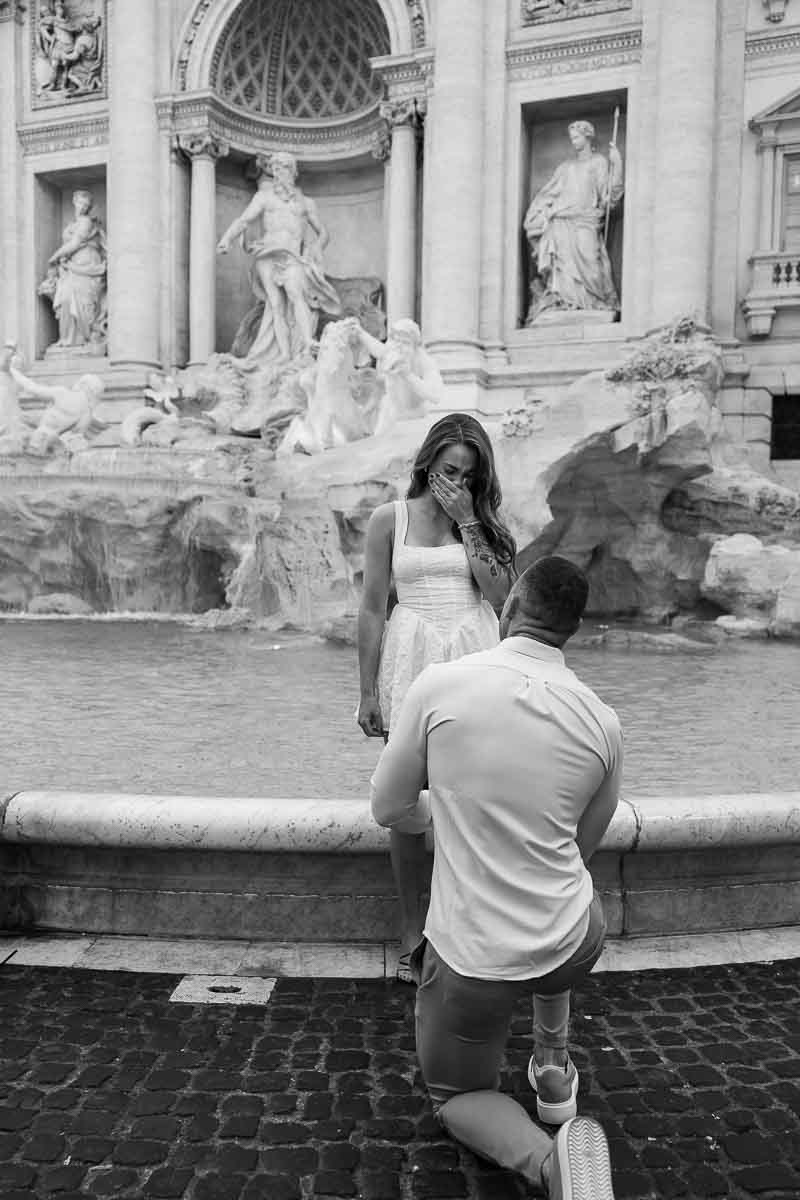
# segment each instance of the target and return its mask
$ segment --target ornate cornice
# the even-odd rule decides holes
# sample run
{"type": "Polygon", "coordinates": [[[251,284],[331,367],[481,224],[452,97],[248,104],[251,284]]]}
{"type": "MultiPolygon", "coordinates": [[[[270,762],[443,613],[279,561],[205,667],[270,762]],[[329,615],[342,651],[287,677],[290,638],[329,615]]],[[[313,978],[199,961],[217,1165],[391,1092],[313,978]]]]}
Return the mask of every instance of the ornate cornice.
{"type": "Polygon", "coordinates": [[[375,57],[371,60],[373,69],[381,78],[386,88],[389,101],[395,103],[414,101],[421,107],[425,104],[425,99],[432,86],[434,66],[434,57],[432,49],[412,55],[375,57]]]}
{"type": "Polygon", "coordinates": [[[156,106],[159,127],[162,132],[180,136],[207,136],[251,156],[270,150],[286,150],[302,158],[326,158],[340,154],[350,157],[360,153],[369,153],[372,147],[372,136],[382,123],[376,106],[353,117],[317,123],[278,121],[243,112],[228,105],[213,92],[205,92],[157,98],[156,106]]]}
{"type": "Polygon", "coordinates": [[[92,147],[107,147],[109,140],[109,121],[107,115],[84,117],[73,120],[46,123],[18,127],[18,137],[25,155],[30,155],[51,153],[67,149],[71,150],[92,147]]]}
{"type": "Polygon", "coordinates": [[[509,76],[513,79],[524,79],[597,69],[641,60],[642,36],[640,27],[580,38],[514,46],[507,49],[506,58],[509,76]]]}
{"type": "Polygon", "coordinates": [[[751,34],[747,36],[745,43],[745,59],[752,63],[770,57],[788,54],[797,54],[800,50],[800,30],[796,29],[783,33],[764,32],[751,34]]]}
{"type": "Polygon", "coordinates": [[[22,0],[0,0],[0,23],[16,20],[20,24],[22,24],[27,6],[22,0]]]}

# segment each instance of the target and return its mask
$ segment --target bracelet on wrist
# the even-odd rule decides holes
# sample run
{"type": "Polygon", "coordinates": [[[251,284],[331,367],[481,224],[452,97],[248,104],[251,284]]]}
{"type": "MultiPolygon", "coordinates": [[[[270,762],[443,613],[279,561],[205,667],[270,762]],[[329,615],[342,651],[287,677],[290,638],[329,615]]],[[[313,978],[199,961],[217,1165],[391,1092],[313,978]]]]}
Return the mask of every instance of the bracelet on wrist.
{"type": "Polygon", "coordinates": [[[483,523],[478,519],[474,519],[464,522],[458,523],[458,528],[463,529],[475,526],[479,526],[483,523]]]}

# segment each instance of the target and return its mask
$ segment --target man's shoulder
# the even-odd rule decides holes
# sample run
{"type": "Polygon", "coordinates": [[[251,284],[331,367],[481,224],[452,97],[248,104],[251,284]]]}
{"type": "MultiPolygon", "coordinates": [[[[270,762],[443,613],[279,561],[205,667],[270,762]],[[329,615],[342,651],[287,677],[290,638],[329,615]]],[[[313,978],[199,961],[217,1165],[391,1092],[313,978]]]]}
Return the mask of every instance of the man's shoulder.
{"type": "Polygon", "coordinates": [[[576,675],[571,672],[579,690],[591,708],[594,717],[602,726],[608,737],[621,740],[622,734],[622,728],[620,719],[615,709],[605,701],[587,684],[576,675]]]}
{"type": "Polygon", "coordinates": [[[500,663],[499,645],[491,648],[463,655],[456,659],[430,664],[424,669],[423,674],[430,683],[434,684],[440,682],[446,684],[453,681],[458,674],[480,673],[486,668],[500,663]]]}

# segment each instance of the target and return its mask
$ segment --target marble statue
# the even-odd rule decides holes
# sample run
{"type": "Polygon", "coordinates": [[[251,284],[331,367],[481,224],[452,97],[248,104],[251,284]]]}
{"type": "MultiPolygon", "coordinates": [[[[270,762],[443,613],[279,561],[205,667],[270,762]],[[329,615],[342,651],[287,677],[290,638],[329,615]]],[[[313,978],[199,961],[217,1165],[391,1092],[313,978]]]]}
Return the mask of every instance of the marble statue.
{"type": "Polygon", "coordinates": [[[430,405],[444,406],[446,402],[442,378],[434,359],[423,349],[420,329],[411,319],[401,319],[392,324],[386,343],[379,341],[361,327],[357,319],[349,318],[326,326],[321,336],[316,366],[300,373],[299,380],[307,395],[306,411],[294,418],[277,450],[279,455],[301,452],[312,454],[367,437],[389,432],[399,420],[424,416],[430,405]],[[376,368],[365,365],[374,357],[376,368]]]}
{"type": "MultiPolygon", "coordinates": [[[[319,312],[316,337],[319,337],[326,324],[349,317],[355,317],[360,325],[380,341],[386,337],[385,297],[383,283],[377,276],[357,276],[340,278],[328,276],[327,280],[336,292],[341,304],[341,313],[335,317],[324,311],[319,312]]],[[[258,301],[245,315],[238,327],[230,351],[231,358],[246,358],[254,341],[261,323],[265,306],[263,301],[258,301]]]]}
{"type": "Polygon", "coordinates": [[[38,424],[28,439],[27,449],[30,453],[45,454],[60,442],[66,449],[73,449],[86,444],[86,435],[92,432],[93,425],[99,430],[104,425],[95,418],[95,410],[104,393],[104,382],[95,374],[82,375],[73,386],[42,384],[27,377],[11,362],[10,373],[17,385],[35,398],[48,401],[49,406],[42,415],[38,424]]]}
{"type": "Polygon", "coordinates": [[[387,431],[399,420],[426,415],[429,406],[444,406],[446,402],[444,385],[441,374],[433,357],[423,348],[420,328],[412,319],[402,318],[392,323],[386,342],[379,342],[361,327],[359,334],[363,347],[376,360],[378,376],[384,388],[373,432],[378,435],[387,431]]]}
{"type": "Polygon", "coordinates": [[[18,438],[23,432],[27,432],[18,397],[18,385],[11,372],[11,366],[17,367],[19,362],[16,344],[7,341],[0,352],[0,438],[18,438]]]}
{"type": "Polygon", "coordinates": [[[83,14],[75,19],[71,17],[63,0],[55,0],[53,6],[41,7],[36,32],[36,54],[35,71],[39,95],[58,93],[70,96],[89,94],[101,88],[104,53],[101,17],[83,14]]]}
{"type": "Polygon", "coordinates": [[[296,186],[297,164],[293,154],[277,152],[264,162],[257,192],[242,214],[227,229],[217,244],[217,253],[226,254],[235,238],[241,238],[245,251],[251,255],[251,283],[257,299],[265,301],[261,322],[243,364],[246,368],[285,364],[311,352],[319,313],[323,311],[335,316],[341,314],[341,303],[338,295],[323,273],[322,254],[329,237],[318,216],[315,203],[296,186]],[[247,240],[249,226],[257,226],[259,233],[254,241],[247,240]],[[266,174],[267,167],[272,173],[272,179],[266,174]]]}
{"type": "Polygon", "coordinates": [[[90,191],[79,189],[73,193],[74,220],[64,228],[62,243],[48,260],[48,275],[38,288],[39,293],[51,300],[59,329],[59,338],[49,350],[69,350],[101,356],[106,353],[106,329],[107,321],[106,276],[107,259],[105,233],[93,209],[93,199],[90,191]]]}
{"type": "Polygon", "coordinates": [[[299,373],[298,382],[307,394],[307,410],[293,419],[277,449],[278,455],[286,455],[297,451],[312,454],[368,436],[373,430],[378,387],[376,373],[370,369],[361,371],[368,359],[362,339],[363,332],[356,319],[350,318],[326,325],[320,339],[316,365],[299,373]]]}
{"type": "Polygon", "coordinates": [[[134,409],[125,416],[120,427],[120,438],[123,443],[129,445],[140,445],[144,431],[154,425],[169,419],[176,424],[180,421],[180,412],[178,403],[182,397],[182,389],[173,376],[161,371],[151,371],[147,377],[147,385],[144,390],[145,404],[134,409]]]}
{"type": "Polygon", "coordinates": [[[558,310],[606,312],[613,315],[619,310],[619,302],[605,243],[609,210],[618,203],[623,193],[623,169],[621,156],[613,139],[609,147],[608,159],[594,149],[595,129],[589,121],[579,120],[568,125],[569,135],[575,155],[558,166],[550,179],[533,197],[524,220],[524,229],[530,245],[536,274],[531,287],[531,301],[526,323],[530,326],[543,318],[558,320],[558,310]]]}
{"type": "Polygon", "coordinates": [[[65,55],[67,66],[65,81],[65,91],[72,95],[96,91],[102,88],[103,44],[101,28],[102,22],[100,17],[87,17],[80,22],[80,30],[71,51],[65,55]]]}

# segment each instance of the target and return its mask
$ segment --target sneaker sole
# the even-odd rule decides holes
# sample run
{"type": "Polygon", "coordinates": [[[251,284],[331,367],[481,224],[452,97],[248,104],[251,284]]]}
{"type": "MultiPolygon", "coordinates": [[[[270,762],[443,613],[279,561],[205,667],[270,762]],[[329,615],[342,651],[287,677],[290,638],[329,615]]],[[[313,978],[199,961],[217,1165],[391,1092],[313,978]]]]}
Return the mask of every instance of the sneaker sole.
{"type": "Polygon", "coordinates": [[[558,1136],[561,1142],[558,1158],[561,1169],[560,1183],[562,1200],[614,1200],[610,1162],[606,1137],[599,1123],[590,1118],[576,1118],[558,1136]]]}
{"type": "Polygon", "coordinates": [[[577,1115],[577,1095],[579,1087],[579,1078],[576,1070],[569,1099],[554,1103],[545,1102],[539,1097],[534,1072],[534,1057],[530,1058],[528,1069],[528,1077],[531,1087],[537,1094],[537,1113],[540,1120],[544,1123],[551,1125],[562,1125],[577,1115]]]}

